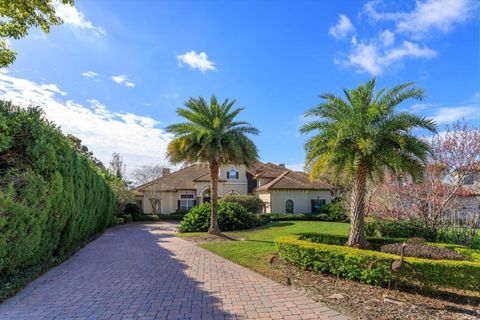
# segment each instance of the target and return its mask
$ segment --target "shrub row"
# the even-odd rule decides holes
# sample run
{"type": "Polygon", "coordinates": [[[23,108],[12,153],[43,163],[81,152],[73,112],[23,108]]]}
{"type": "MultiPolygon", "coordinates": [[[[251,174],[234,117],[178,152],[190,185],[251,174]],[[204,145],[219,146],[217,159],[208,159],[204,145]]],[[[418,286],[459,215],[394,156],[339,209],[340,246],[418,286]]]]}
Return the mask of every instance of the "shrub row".
{"type": "MultiPolygon", "coordinates": [[[[374,251],[358,249],[350,247],[311,242],[300,240],[296,237],[282,237],[275,239],[276,246],[281,256],[291,263],[304,269],[327,273],[344,278],[377,285],[384,285],[393,280],[409,285],[416,285],[416,276],[406,267],[399,275],[391,271],[391,263],[400,257],[395,255],[374,251]]],[[[480,262],[472,261],[431,260],[409,257],[405,259],[422,277],[427,285],[434,286],[473,290],[480,290],[480,262]]]]}
{"type": "Polygon", "coordinates": [[[253,213],[258,213],[262,212],[263,206],[264,204],[262,200],[257,197],[253,195],[228,195],[219,201],[224,202],[230,202],[237,203],[241,205],[246,208],[248,212],[253,213]]]}
{"type": "Polygon", "coordinates": [[[344,222],[348,220],[347,216],[344,209],[340,203],[332,203],[321,206],[319,213],[311,213],[295,214],[279,213],[263,214],[268,217],[273,221],[329,221],[344,222]]]}
{"type": "MultiPolygon", "coordinates": [[[[299,240],[304,240],[316,243],[321,243],[334,245],[338,245],[342,246],[346,244],[348,240],[348,236],[336,235],[316,233],[303,233],[299,235],[299,240]]],[[[385,238],[371,237],[367,237],[367,241],[370,248],[376,250],[385,245],[407,241],[409,239],[403,238],[385,238]]]]}
{"type": "MultiPolygon", "coordinates": [[[[246,208],[239,204],[234,202],[222,202],[224,201],[218,203],[217,211],[218,215],[218,222],[219,226],[222,231],[231,231],[249,229],[260,225],[268,221],[264,219],[258,219],[255,214],[249,213],[246,208]]],[[[210,203],[204,203],[191,209],[184,217],[179,228],[179,232],[203,232],[208,230],[210,222],[211,210],[210,203]]]]}
{"type": "Polygon", "coordinates": [[[113,193],[92,162],[79,152],[58,128],[44,120],[41,110],[37,108],[21,109],[8,102],[0,101],[0,274],[4,276],[19,274],[20,270],[45,263],[69,255],[85,241],[111,224],[115,202],[113,193]]]}

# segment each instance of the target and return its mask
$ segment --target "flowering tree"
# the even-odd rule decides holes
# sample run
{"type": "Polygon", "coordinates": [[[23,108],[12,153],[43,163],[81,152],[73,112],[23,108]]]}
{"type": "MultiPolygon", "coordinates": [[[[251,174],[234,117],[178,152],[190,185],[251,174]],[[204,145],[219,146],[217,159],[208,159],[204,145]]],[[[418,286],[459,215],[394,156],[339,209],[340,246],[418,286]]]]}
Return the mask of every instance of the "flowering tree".
{"type": "Polygon", "coordinates": [[[416,181],[409,177],[405,176],[397,178],[387,174],[383,184],[375,191],[369,204],[369,210],[384,217],[392,217],[401,219],[418,218],[422,221],[425,227],[432,235],[437,236],[439,231],[447,224],[452,222],[452,214],[463,206],[463,198],[468,195],[478,194],[478,184],[470,187],[465,186],[466,179],[475,174],[479,170],[480,150],[480,132],[478,128],[468,125],[464,120],[454,124],[443,133],[436,135],[430,140],[431,152],[424,175],[421,179],[416,181]]]}

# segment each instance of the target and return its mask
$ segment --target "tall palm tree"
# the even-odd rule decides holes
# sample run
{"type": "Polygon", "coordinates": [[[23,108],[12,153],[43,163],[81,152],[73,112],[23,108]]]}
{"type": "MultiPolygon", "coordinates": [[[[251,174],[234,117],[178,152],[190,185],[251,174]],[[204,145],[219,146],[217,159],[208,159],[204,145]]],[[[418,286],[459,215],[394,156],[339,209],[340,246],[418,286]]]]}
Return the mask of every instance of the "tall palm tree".
{"type": "Polygon", "coordinates": [[[351,227],[348,245],[366,246],[364,227],[365,201],[367,179],[374,181],[381,180],[386,170],[396,175],[407,174],[415,178],[422,174],[429,151],[428,143],[412,134],[414,128],[423,128],[436,133],[436,124],[432,120],[406,112],[395,112],[395,107],[408,99],[424,100],[424,90],[415,87],[413,83],[401,84],[390,90],[382,89],[375,93],[376,80],[373,79],[353,90],[343,90],[346,100],[329,93],[321,95],[323,102],[306,112],[304,116],[316,118],[303,126],[300,130],[303,134],[316,133],[305,143],[306,157],[306,166],[310,169],[312,178],[319,177],[327,173],[332,173],[351,182],[352,195],[350,200],[351,220],[351,227]]]}
{"type": "Polygon", "coordinates": [[[184,163],[190,164],[195,163],[209,164],[211,184],[211,220],[208,232],[212,234],[221,234],[217,220],[218,181],[219,167],[224,164],[242,164],[249,165],[258,159],[257,148],[251,139],[246,136],[252,134],[257,135],[259,131],[246,122],[234,120],[244,108],[233,108],[235,100],[231,101],[227,99],[220,104],[213,94],[209,103],[202,97],[189,99],[185,104],[185,108],[177,108],[177,114],[186,119],[186,122],[171,125],[167,127],[167,131],[174,134],[174,138],[168,146],[167,156],[173,164],[184,163]]]}

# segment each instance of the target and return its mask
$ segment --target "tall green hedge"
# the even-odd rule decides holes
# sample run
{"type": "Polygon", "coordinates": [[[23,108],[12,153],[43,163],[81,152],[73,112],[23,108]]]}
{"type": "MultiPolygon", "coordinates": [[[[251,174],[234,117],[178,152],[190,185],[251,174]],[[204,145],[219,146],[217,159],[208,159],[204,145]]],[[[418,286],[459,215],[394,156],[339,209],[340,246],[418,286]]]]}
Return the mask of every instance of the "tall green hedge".
{"type": "Polygon", "coordinates": [[[45,120],[39,108],[22,109],[4,101],[0,101],[0,276],[12,275],[24,268],[48,262],[72,253],[80,244],[111,224],[115,201],[113,193],[92,162],[79,152],[57,127],[45,120]]]}

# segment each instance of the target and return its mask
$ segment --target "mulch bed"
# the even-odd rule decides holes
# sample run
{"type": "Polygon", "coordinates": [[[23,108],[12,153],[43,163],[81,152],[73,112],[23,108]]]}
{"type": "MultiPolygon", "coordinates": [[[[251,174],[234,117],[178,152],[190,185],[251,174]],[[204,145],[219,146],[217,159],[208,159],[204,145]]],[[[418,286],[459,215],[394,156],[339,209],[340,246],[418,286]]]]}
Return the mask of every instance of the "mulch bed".
{"type": "Polygon", "coordinates": [[[272,267],[282,272],[285,277],[283,282],[291,285],[296,289],[315,300],[323,303],[330,307],[348,315],[353,319],[383,320],[418,319],[466,319],[471,320],[480,318],[480,292],[468,292],[457,290],[453,290],[424,294],[393,290],[341,279],[331,276],[302,270],[291,265],[279,258],[274,258],[272,262],[272,267]]]}
{"type": "MultiPolygon", "coordinates": [[[[421,244],[413,243],[408,243],[404,250],[405,256],[412,257],[418,257],[422,258],[442,260],[442,259],[453,260],[465,260],[465,256],[455,251],[450,249],[421,244]]],[[[402,243],[396,243],[394,244],[385,245],[380,248],[380,251],[393,254],[400,255],[402,243]]]]}

